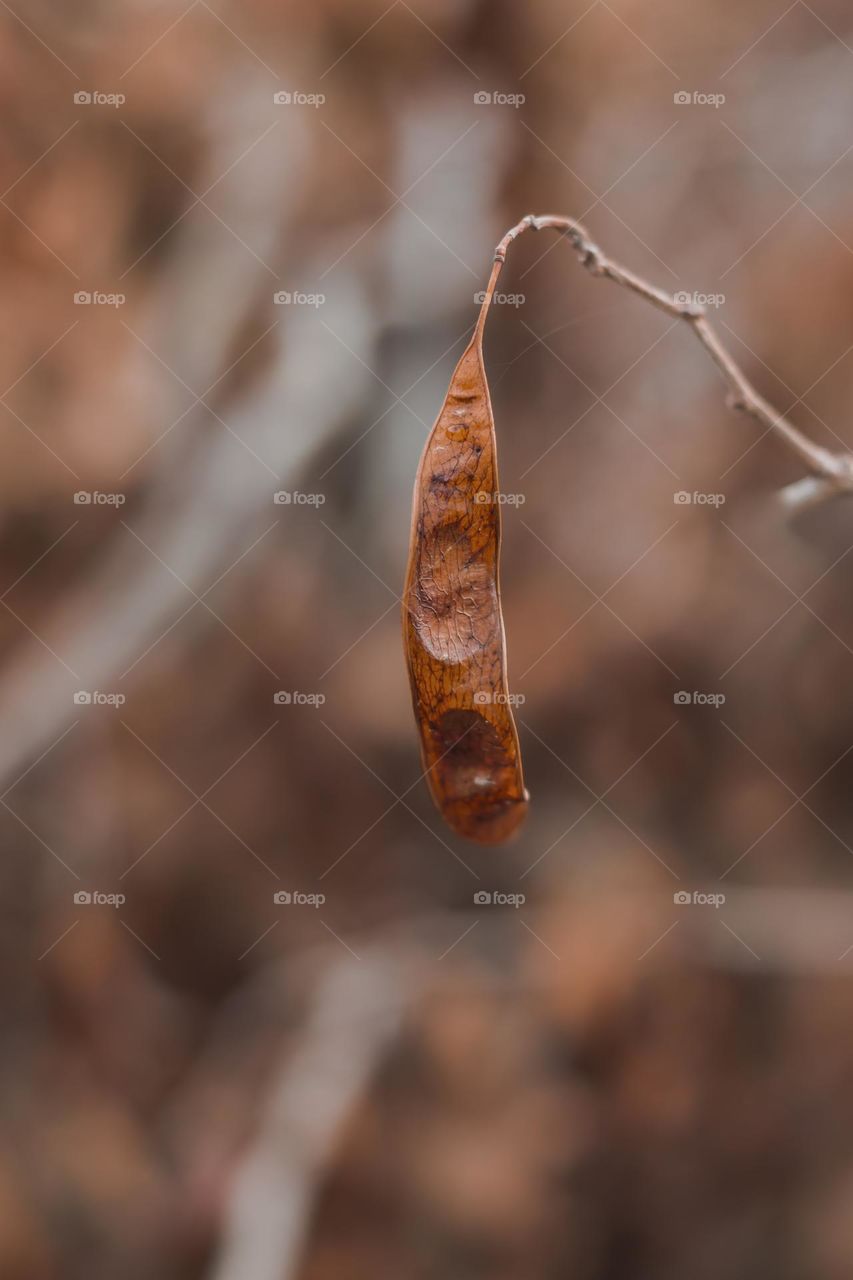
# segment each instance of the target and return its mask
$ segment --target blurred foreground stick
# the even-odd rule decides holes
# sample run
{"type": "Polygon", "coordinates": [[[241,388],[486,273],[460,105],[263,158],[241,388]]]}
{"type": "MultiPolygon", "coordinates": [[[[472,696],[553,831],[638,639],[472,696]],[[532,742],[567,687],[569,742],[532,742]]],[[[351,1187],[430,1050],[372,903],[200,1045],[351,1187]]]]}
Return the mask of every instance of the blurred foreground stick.
{"type": "MultiPolygon", "coordinates": [[[[550,907],[534,913],[534,930],[521,931],[514,913],[491,915],[454,911],[410,919],[365,943],[355,940],[357,955],[343,956],[338,942],[261,969],[231,1001],[218,1037],[212,1037],[210,1057],[233,1050],[236,1028],[246,1024],[242,1004],[251,1006],[261,992],[278,1010],[293,1008],[308,988],[308,1014],[283,1053],[256,1124],[255,1137],[241,1157],[228,1194],[221,1243],[207,1280],[295,1280],[301,1269],[313,1212],[343,1128],[422,995],[459,986],[459,970],[436,962],[464,937],[465,949],[455,953],[469,984],[530,996],[561,984],[576,967],[577,955],[561,958],[540,943],[553,934],[555,918],[550,907]]],[[[853,980],[853,893],[824,890],[770,890],[727,888],[718,881],[707,888],[724,902],[687,911],[674,903],[670,886],[602,893],[599,881],[576,882],[558,914],[562,935],[596,937],[600,946],[599,975],[625,974],[627,991],[675,968],[832,982],[853,980]]],[[[206,1067],[203,1059],[182,1089],[188,1111],[206,1067]]]]}
{"type": "MultiPolygon", "coordinates": [[[[162,474],[131,532],[121,528],[87,582],[71,588],[41,631],[47,643],[27,645],[0,675],[0,778],[7,785],[32,758],[51,747],[74,717],[73,691],[88,679],[92,688],[108,687],[185,612],[193,597],[232,564],[243,539],[275,510],[271,498],[360,410],[371,384],[368,369],[377,332],[371,306],[357,273],[340,273],[334,301],[326,305],[329,322],[343,342],[331,344],[321,326],[292,323],[275,328],[276,358],[263,383],[229,414],[231,429],[269,465],[248,468],[239,484],[235,482],[233,462],[234,440],[227,432],[200,433],[194,450],[182,457],[179,469],[162,474]],[[150,555],[139,569],[140,542],[157,548],[162,564],[150,555]]],[[[198,417],[206,423],[208,411],[201,409],[198,417]]]]}
{"type": "Polygon", "coordinates": [[[256,1138],[241,1165],[232,1189],[222,1243],[209,1280],[292,1280],[300,1264],[317,1191],[344,1122],[367,1087],[421,986],[410,955],[377,947],[356,959],[335,954],[327,963],[314,991],[312,1006],[295,1051],[287,1056],[258,1122],[256,1138]]]}

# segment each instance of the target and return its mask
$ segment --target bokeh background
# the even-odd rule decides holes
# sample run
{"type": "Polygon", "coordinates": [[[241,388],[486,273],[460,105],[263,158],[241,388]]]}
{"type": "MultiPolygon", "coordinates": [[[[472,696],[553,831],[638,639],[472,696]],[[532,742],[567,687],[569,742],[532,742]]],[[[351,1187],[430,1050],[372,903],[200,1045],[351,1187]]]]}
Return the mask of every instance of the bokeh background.
{"type": "Polygon", "coordinates": [[[510,668],[533,807],[519,840],[498,850],[469,847],[444,828],[423,783],[400,640],[399,607],[416,461],[473,323],[497,238],[527,211],[580,216],[606,251],[664,288],[709,294],[721,337],[770,400],[827,448],[847,449],[853,342],[853,18],[842,0],[592,0],[271,3],[9,0],[0,13],[2,560],[0,580],[0,799],[3,975],[0,1272],[6,1280],[317,1280],[371,1277],[618,1280],[849,1278],[853,1264],[853,935],[850,706],[853,513],[843,500],[792,523],[775,495],[804,472],[775,438],[727,409],[722,381],[687,327],[585,272],[556,236],[528,234],[512,248],[485,338],[505,492],[503,590],[510,668]]]}

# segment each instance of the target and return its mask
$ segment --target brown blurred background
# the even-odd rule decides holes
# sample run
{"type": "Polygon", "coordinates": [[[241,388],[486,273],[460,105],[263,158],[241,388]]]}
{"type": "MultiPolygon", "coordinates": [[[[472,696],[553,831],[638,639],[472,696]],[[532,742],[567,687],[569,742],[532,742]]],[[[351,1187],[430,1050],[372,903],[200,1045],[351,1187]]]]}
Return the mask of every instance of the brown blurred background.
{"type": "Polygon", "coordinates": [[[803,471],[772,436],[727,410],[721,379],[686,327],[586,273],[556,236],[528,234],[512,248],[485,340],[507,509],[502,573],[509,662],[533,807],[520,839],[497,851],[466,846],[443,827],[423,784],[400,641],[399,606],[416,461],[472,324],[498,236],[528,211],[580,216],[606,251],[668,290],[713,295],[711,318],[758,387],[820,444],[847,449],[853,339],[853,18],[841,0],[721,0],[317,3],[11,2],[0,11],[3,518],[0,646],[3,1003],[0,1270],[4,1280],[368,1280],[653,1280],[847,1280],[853,1269],[853,1035],[850,509],[844,500],[792,525],[775,495],[803,471]]]}

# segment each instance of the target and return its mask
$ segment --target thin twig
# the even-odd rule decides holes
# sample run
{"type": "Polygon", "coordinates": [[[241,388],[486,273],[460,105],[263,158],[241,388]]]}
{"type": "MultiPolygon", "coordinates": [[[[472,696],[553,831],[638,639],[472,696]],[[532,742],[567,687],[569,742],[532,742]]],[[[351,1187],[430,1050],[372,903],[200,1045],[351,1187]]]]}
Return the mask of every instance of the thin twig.
{"type": "Polygon", "coordinates": [[[670,316],[686,321],[710,355],[730,389],[728,407],[747,414],[778,435],[820,481],[809,488],[810,495],[828,496],[833,493],[853,491],[853,454],[833,452],[815,444],[756,391],[708,321],[704,308],[689,301],[683,301],[651,284],[606,256],[578,221],[562,215],[529,215],[507,232],[496,248],[494,265],[480,319],[482,324],[510,244],[526,230],[554,229],[568,239],[584,266],[595,276],[606,278],[642,297],[670,316]]]}

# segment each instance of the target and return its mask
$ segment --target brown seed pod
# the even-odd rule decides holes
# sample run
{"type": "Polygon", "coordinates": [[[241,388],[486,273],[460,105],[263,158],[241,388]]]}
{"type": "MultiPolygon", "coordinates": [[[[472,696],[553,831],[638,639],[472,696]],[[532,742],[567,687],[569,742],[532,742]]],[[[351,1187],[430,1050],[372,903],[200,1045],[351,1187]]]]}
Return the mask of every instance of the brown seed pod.
{"type": "Polygon", "coordinates": [[[460,835],[485,844],[501,843],[517,829],[526,814],[528,797],[523,782],[519,744],[508,696],[505,644],[499,585],[500,514],[494,421],[483,363],[482,342],[484,324],[508,243],[529,223],[525,220],[501,241],[473,338],[454,371],[444,404],[427,441],[415,481],[410,551],[403,601],[404,642],[427,781],[436,804],[449,826],[460,835]]]}
{"type": "Polygon", "coordinates": [[[518,739],[508,702],[505,651],[498,578],[500,531],[494,425],[482,354],[483,327],[509,244],[526,229],[553,230],[565,238],[590,274],[630,290],[673,318],[687,322],[720,371],[731,392],[730,403],[778,435],[809,468],[811,481],[789,488],[794,506],[853,490],[853,454],[835,454],[815,444],[760,396],[726,349],[700,307],[669,294],[607,257],[577,220],[557,213],[523,218],[500,242],[474,336],[455,370],[445,403],[425,446],[415,485],[410,552],[403,605],[404,640],[427,780],[438,808],[454,831],[483,843],[499,843],[515,832],[526,814],[528,797],[523,784],[518,739]]]}

